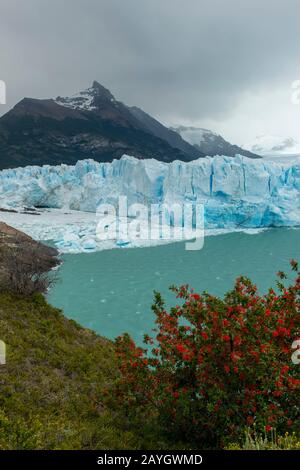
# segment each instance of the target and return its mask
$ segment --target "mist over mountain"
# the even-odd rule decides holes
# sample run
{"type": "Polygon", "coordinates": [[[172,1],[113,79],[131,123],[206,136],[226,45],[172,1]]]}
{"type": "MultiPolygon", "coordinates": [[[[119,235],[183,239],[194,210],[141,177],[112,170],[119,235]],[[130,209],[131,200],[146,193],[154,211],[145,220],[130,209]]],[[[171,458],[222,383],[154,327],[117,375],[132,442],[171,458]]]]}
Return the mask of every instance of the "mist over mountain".
{"type": "Polygon", "coordinates": [[[295,139],[291,137],[276,135],[261,134],[256,137],[252,142],[245,144],[245,148],[262,156],[271,155],[296,155],[300,154],[300,143],[295,139]]]}
{"type": "Polygon", "coordinates": [[[186,141],[192,145],[199,151],[203,153],[208,156],[224,155],[234,157],[238,154],[251,158],[259,158],[261,157],[249,149],[248,150],[232,144],[225,140],[222,136],[207,129],[192,127],[180,126],[172,129],[175,131],[186,141]]]}

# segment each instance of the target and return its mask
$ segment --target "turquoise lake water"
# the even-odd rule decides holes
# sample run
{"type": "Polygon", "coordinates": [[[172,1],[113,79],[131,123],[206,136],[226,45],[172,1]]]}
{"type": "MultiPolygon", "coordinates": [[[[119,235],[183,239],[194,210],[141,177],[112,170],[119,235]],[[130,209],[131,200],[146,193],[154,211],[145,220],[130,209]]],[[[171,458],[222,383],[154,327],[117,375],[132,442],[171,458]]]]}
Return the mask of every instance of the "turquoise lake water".
{"type": "Polygon", "coordinates": [[[88,254],[72,254],[63,256],[64,262],[59,271],[59,281],[49,295],[49,301],[54,305],[62,308],[67,316],[109,338],[114,338],[126,330],[140,343],[144,333],[152,329],[154,317],[151,310],[154,289],[160,291],[170,305],[177,303],[173,294],[167,290],[172,283],[178,285],[187,283],[198,291],[207,290],[214,294],[221,295],[232,287],[236,277],[242,274],[246,275],[256,282],[261,293],[267,290],[271,285],[275,285],[275,273],[280,270],[288,270],[291,257],[300,260],[300,229],[269,229],[254,235],[243,233],[233,233],[205,238],[204,248],[200,251],[184,251],[185,243],[178,243],[148,248],[122,249],[110,250],[88,254]]]}

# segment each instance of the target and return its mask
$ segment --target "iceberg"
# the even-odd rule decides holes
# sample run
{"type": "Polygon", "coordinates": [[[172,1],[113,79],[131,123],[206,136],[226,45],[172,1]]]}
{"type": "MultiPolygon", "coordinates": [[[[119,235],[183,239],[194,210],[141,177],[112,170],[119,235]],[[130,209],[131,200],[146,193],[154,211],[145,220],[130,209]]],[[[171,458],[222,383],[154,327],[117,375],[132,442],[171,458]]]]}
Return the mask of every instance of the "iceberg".
{"type": "MultiPolygon", "coordinates": [[[[230,157],[222,156],[201,158],[187,163],[179,161],[165,163],[152,159],[140,160],[125,154],[121,159],[108,163],[99,163],[92,160],[83,160],[72,166],[65,165],[53,166],[46,165],[41,167],[34,166],[0,171],[0,207],[6,209],[41,208],[49,214],[53,211],[57,214],[71,213],[74,220],[74,214],[79,213],[85,214],[80,224],[75,216],[76,222],[67,223],[67,217],[61,216],[59,227],[49,222],[48,228],[45,217],[24,215],[21,222],[17,215],[2,212],[0,217],[12,225],[17,225],[35,237],[54,240],[58,247],[63,250],[84,251],[92,251],[98,248],[93,232],[95,228],[97,207],[101,204],[117,205],[119,196],[127,196],[128,205],[139,203],[146,205],[183,203],[188,202],[204,204],[205,229],[222,229],[226,230],[247,229],[257,229],[271,227],[294,227],[300,225],[300,159],[282,162],[260,159],[250,159],[244,156],[230,157]]],[[[119,242],[114,245],[123,247],[129,244],[119,242]]]]}

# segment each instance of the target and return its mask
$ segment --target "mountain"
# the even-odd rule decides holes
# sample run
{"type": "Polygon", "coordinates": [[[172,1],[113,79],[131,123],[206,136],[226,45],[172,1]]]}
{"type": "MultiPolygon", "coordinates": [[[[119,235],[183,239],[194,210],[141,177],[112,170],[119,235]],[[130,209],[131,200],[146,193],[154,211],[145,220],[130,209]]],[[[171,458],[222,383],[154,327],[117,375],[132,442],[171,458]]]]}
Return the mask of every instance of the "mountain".
{"type": "Polygon", "coordinates": [[[260,158],[260,156],[255,153],[246,149],[246,150],[236,145],[231,144],[227,141],[221,136],[209,130],[201,128],[180,126],[175,128],[171,128],[172,130],[177,132],[183,139],[193,146],[198,150],[208,156],[222,155],[234,157],[238,154],[251,158],[260,158]]]}
{"type": "Polygon", "coordinates": [[[245,144],[245,148],[249,150],[257,153],[262,156],[269,155],[295,155],[300,154],[300,144],[294,138],[290,137],[285,137],[277,135],[271,135],[263,134],[256,137],[251,143],[245,144]]]}
{"type": "Polygon", "coordinates": [[[130,109],[132,113],[148,130],[151,133],[157,137],[162,139],[167,142],[173,147],[177,148],[181,150],[185,153],[189,153],[195,158],[199,158],[199,155],[205,153],[200,151],[193,146],[175,131],[162,125],[161,123],[146,113],[138,107],[131,107],[130,109]]]}
{"type": "Polygon", "coordinates": [[[82,159],[91,158],[100,162],[111,161],[115,158],[119,158],[124,154],[129,154],[139,158],[155,158],[162,161],[169,162],[178,159],[184,161],[189,161],[204,155],[193,147],[157,121],[136,108],[131,108],[116,100],[109,90],[94,80],[91,87],[71,97],[58,97],[54,99],[41,99],[24,98],[11,110],[0,118],[0,169],[29,165],[58,164],[73,164],[82,159]]]}

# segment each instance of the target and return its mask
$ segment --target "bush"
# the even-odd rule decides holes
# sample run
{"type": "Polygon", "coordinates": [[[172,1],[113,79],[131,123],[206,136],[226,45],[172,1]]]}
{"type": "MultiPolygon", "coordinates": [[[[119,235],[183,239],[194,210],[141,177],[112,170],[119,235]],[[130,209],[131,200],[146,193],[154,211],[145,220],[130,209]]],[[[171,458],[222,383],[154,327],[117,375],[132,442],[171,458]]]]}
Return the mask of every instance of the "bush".
{"type": "Polygon", "coordinates": [[[247,427],[269,433],[275,428],[282,434],[299,428],[300,407],[299,392],[299,366],[291,362],[291,344],[299,336],[300,278],[297,263],[292,261],[292,269],[297,272],[296,280],[287,287],[282,283],[286,277],[284,273],[279,273],[278,290],[270,289],[266,295],[260,296],[255,285],[245,277],[238,278],[233,290],[220,299],[206,293],[199,295],[186,286],[172,288],[181,302],[168,312],[160,295],[156,293],[153,307],[156,317],[156,337],[145,336],[146,348],[138,347],[126,333],[116,341],[120,370],[120,378],[115,393],[118,406],[125,408],[130,421],[135,422],[139,419],[142,423],[151,416],[167,436],[203,448],[223,447],[228,442],[237,441],[247,427]]]}
{"type": "Polygon", "coordinates": [[[300,439],[295,433],[289,434],[287,431],[284,436],[277,436],[276,431],[272,430],[270,433],[258,434],[255,431],[254,433],[249,430],[247,430],[245,434],[245,439],[242,445],[236,443],[230,444],[226,447],[226,450],[300,450],[300,439]]]}
{"type": "Polygon", "coordinates": [[[47,269],[50,269],[49,264],[45,262],[44,246],[40,245],[32,245],[28,244],[25,251],[17,247],[5,247],[0,254],[0,291],[27,296],[37,293],[46,293],[55,280],[53,273],[49,274],[47,269]]]}

